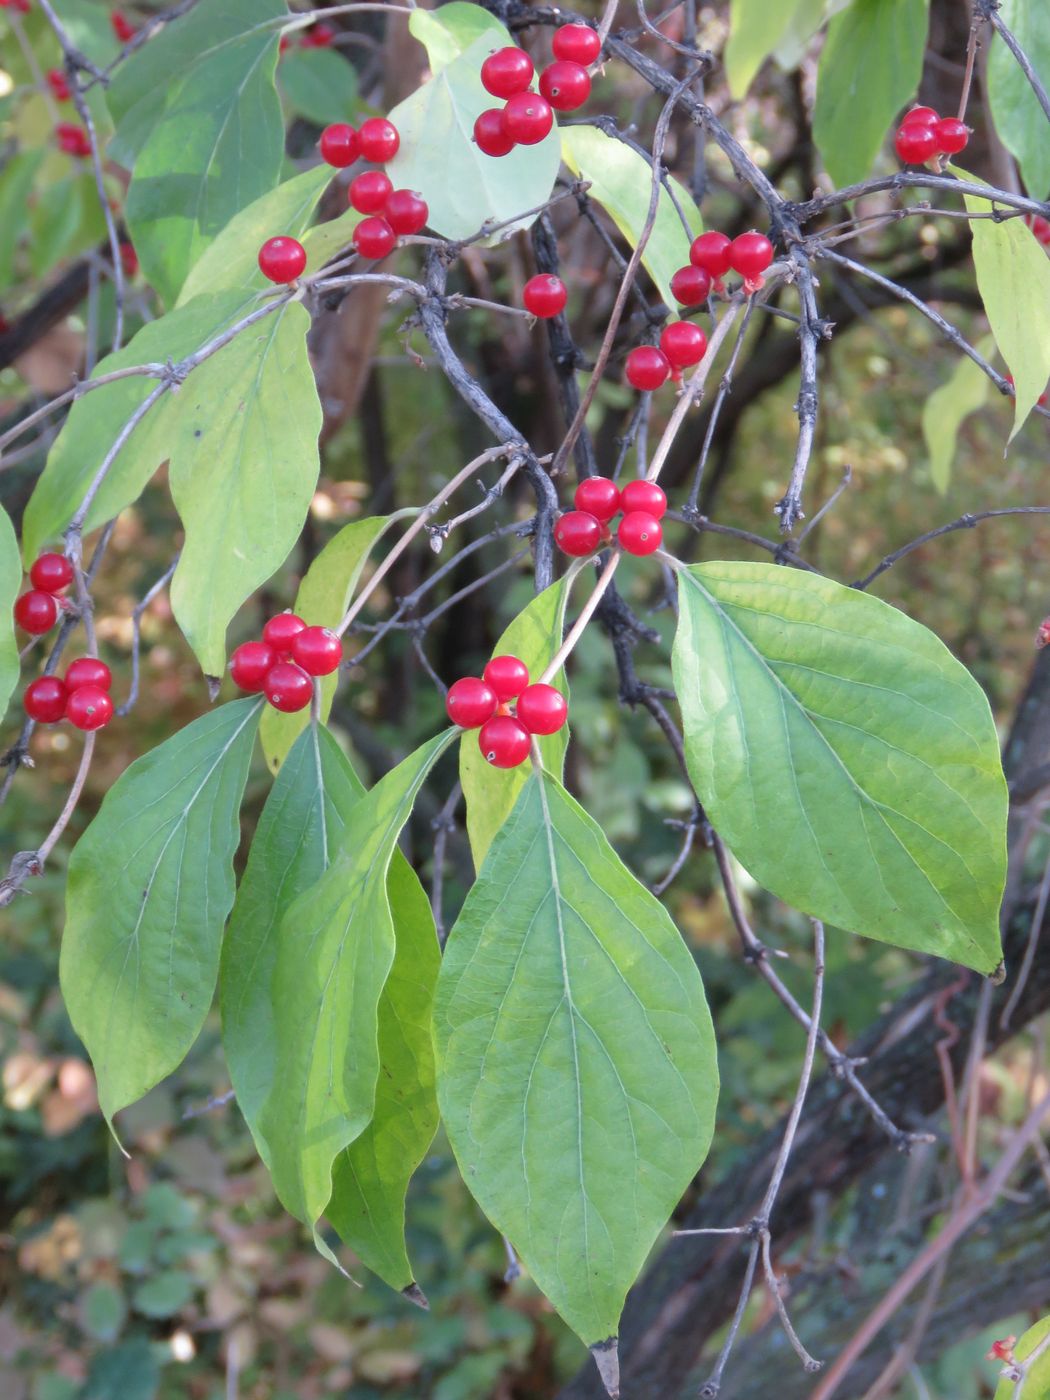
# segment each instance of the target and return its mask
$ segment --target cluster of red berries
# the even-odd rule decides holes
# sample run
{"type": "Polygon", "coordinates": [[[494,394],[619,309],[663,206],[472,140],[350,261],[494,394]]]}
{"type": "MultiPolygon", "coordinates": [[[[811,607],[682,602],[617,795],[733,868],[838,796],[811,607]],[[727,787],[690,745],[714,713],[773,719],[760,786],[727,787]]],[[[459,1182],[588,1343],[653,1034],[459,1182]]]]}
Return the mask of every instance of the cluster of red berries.
{"type": "Polygon", "coordinates": [[[288,713],[300,711],[309,704],[313,693],[313,678],[330,675],[337,670],[342,660],[342,642],[334,632],[323,626],[308,626],[304,620],[289,611],[270,618],[263,630],[262,640],[246,642],[235,649],[230,661],[230,675],[240,689],[251,694],[262,693],[275,709],[288,713]]]}
{"type": "Polygon", "coordinates": [[[56,124],[55,131],[55,136],[59,149],[65,153],[77,158],[85,158],[91,156],[91,145],[89,137],[85,129],[76,123],[62,122],[56,124]]]}
{"type": "Polygon", "coordinates": [[[897,155],[905,164],[922,164],[942,155],[952,155],[962,151],[967,145],[971,129],[961,120],[954,118],[941,118],[935,110],[926,106],[916,106],[905,115],[894,137],[894,144],[897,155]]]}
{"type": "MultiPolygon", "coordinates": [[[[334,42],[336,37],[336,30],[329,24],[322,22],[318,22],[302,33],[298,40],[298,46],[303,49],[316,49],[329,48],[334,42]]],[[[293,41],[289,36],[282,36],[279,45],[279,54],[282,55],[292,47],[293,41]]]]}
{"type": "Polygon", "coordinates": [[[659,347],[644,345],[630,351],[626,359],[625,370],[627,381],[636,389],[646,391],[658,389],[670,378],[679,383],[682,377],[682,370],[696,365],[702,360],[707,348],[707,337],[702,328],[689,321],[675,321],[668,324],[661,333],[659,347]]]}
{"type": "Polygon", "coordinates": [[[482,152],[491,157],[504,157],[518,145],[533,145],[543,140],[553,128],[555,110],[567,112],[578,109],[588,98],[592,86],[588,66],[599,56],[601,41],[596,31],[584,24],[566,24],[557,29],[553,39],[554,61],[544,69],[539,78],[539,94],[530,89],[536,73],[532,60],[524,50],[512,45],[495,51],[482,64],[481,81],[487,92],[505,102],[503,108],[490,108],[480,114],[474,125],[474,141],[482,152]]]}
{"type": "Polygon", "coordinates": [[[50,91],[57,102],[65,102],[71,100],[71,92],[65,70],[58,68],[48,70],[45,76],[50,91]]]}
{"type": "Polygon", "coordinates": [[[542,682],[530,684],[528,668],[519,658],[509,655],[492,657],[485,667],[481,678],[465,677],[451,685],[446,698],[446,710],[451,722],[464,729],[479,729],[479,748],[486,761],[498,768],[516,768],[528,755],[532,736],[550,735],[561,729],[567,718],[566,698],[554,687],[542,682]]]}
{"type": "Polygon", "coordinates": [[[665,493],[656,483],[643,479],[633,480],[621,489],[609,478],[594,475],[580,482],[574,494],[574,509],[562,515],[556,523],[554,533],[555,541],[565,554],[580,558],[593,553],[600,545],[611,543],[610,523],[619,512],[624,513],[617,532],[618,543],[625,552],[642,556],[652,554],[662,544],[662,527],[660,523],[667,506],[665,493]]]}
{"type": "Polygon", "coordinates": [[[47,674],[31,682],[24,692],[23,703],[26,714],[37,723],[53,724],[65,719],[81,731],[93,731],[105,727],[113,717],[114,707],[109,693],[112,683],[112,674],[109,667],[96,657],[82,657],[70,663],[63,679],[47,674]]]}
{"type": "Polygon", "coordinates": [[[751,294],[763,285],[763,274],[773,261],[773,247],[769,239],[756,231],[749,231],[731,240],[722,232],[710,231],[695,238],[690,247],[690,264],[676,271],[671,282],[672,293],[680,304],[690,306],[699,305],[706,301],[712,290],[721,294],[724,290],[722,278],[732,270],[737,272],[744,280],[745,289],[751,294]]]}
{"type": "Polygon", "coordinates": [[[56,623],[60,607],[59,599],[73,580],[74,570],[68,558],[56,553],[46,553],[39,556],[28,573],[32,588],[17,598],[14,607],[14,618],[19,627],[31,635],[38,636],[48,632],[56,623]]]}

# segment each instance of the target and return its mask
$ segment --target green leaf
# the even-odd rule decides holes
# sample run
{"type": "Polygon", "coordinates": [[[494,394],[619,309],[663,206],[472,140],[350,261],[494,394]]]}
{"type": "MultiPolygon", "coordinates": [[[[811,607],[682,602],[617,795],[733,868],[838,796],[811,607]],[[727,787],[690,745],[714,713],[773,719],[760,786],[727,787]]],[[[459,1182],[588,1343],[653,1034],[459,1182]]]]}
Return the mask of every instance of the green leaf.
{"type": "Polygon", "coordinates": [[[867,176],[900,108],[914,95],[920,79],[928,25],[927,0],[853,0],[847,9],[832,18],[819,62],[813,132],[826,169],[837,187],[860,181],[867,176]]]}
{"type": "Polygon", "coordinates": [[[19,242],[29,223],[31,212],[29,197],[37,171],[43,158],[43,151],[38,150],[18,153],[10,158],[0,174],[0,291],[5,291],[12,283],[15,253],[19,242]]]}
{"type": "MultiPolygon", "coordinates": [[[[930,459],[931,476],[938,491],[944,494],[949,487],[959,429],[966,418],[984,405],[988,398],[990,382],[986,374],[967,356],[960,357],[949,379],[929,395],[923,407],[922,431],[930,459]]],[[[990,347],[990,338],[986,338],[989,344],[978,346],[981,354],[987,358],[990,347]]]]}
{"type": "MultiPolygon", "coordinates": [[[[652,169],[638,152],[594,126],[574,126],[561,129],[563,159],[576,175],[591,182],[589,196],[603,206],[632,248],[636,247],[647,219],[651,195],[652,169]]],[[[667,177],[692,232],[688,234],[666,189],[661,189],[655,222],[641,259],[665,303],[672,308],[677,305],[669,286],[675,271],[688,263],[691,238],[702,231],[702,221],[691,196],[678,181],[667,177]]]]}
{"type": "Polygon", "coordinates": [[[221,931],[234,898],[233,858],[239,842],[238,812],[260,711],[259,701],[243,699],[206,714],[130,766],[107,793],[100,810],[75,847],[69,865],[66,926],[61,949],[60,980],[71,1022],[90,1054],[98,1082],[100,1104],[108,1122],[177,1067],[197,1036],[211,1003],[219,961],[221,931]]]}
{"type": "MultiPolygon", "coordinates": [[[[219,13],[235,30],[227,42],[218,42],[220,32],[208,35],[210,48],[182,55],[182,63],[168,67],[163,76],[162,110],[153,95],[140,96],[132,110],[145,109],[156,120],[136,155],[124,213],[145,274],[167,304],[173,305],[189,269],[233,216],[277,183],[284,155],[284,127],[274,79],[278,48],[278,29],[258,22],[287,13],[282,0],[207,0],[197,8],[213,19],[219,32],[219,13]]],[[[117,99],[117,152],[129,128],[132,114],[121,115],[121,98],[117,99]]],[[[165,41],[163,35],[142,50],[143,60],[165,41]]]]}
{"type": "Polygon", "coordinates": [[[152,1318],[168,1318],[179,1312],[193,1297],[195,1286],[192,1276],[181,1271],[174,1270],[157,1274],[141,1283],[135,1291],[131,1302],[136,1312],[152,1318]]]}
{"type": "MultiPolygon", "coordinates": [[[[1047,1350],[1037,1359],[1025,1378],[1023,1392],[1024,1400],[1050,1400],[1050,1350],[1047,1350]]],[[[1041,1319],[1023,1333],[1014,1348],[1014,1356],[1023,1363],[1050,1332],[1050,1316],[1041,1319]]],[[[1000,1380],[996,1390],[994,1400],[1014,1400],[1020,1388],[1018,1383],[1008,1378],[1000,1380]]]]}
{"type": "MultiPolygon", "coordinates": [[[[271,287],[258,268],[258,252],[264,242],[277,233],[301,239],[311,221],[319,199],[330,182],[332,169],[320,164],[285,181],[237,213],[194,265],[179,295],[178,305],[182,306],[201,294],[237,289],[263,290],[271,287]]],[[[316,271],[320,263],[310,260],[308,271],[316,271]]]]}
{"type": "Polygon", "coordinates": [[[777,896],[807,913],[880,941],[951,959],[988,974],[1000,963],[998,911],[1005,875],[1006,792],[995,729],[986,698],[969,673],[927,629],[874,597],[815,575],[764,564],[721,562],[679,570],[680,620],[673,653],[674,678],[683,716],[689,772],[712,823],[754,878],[777,896]]]}
{"type": "MultiPolygon", "coordinates": [[[[1047,120],[1027,78],[1003,41],[990,33],[987,75],[988,97],[996,130],[1009,151],[1017,158],[1029,194],[1036,199],[1045,199],[1050,192],[1050,151],[1046,137],[1047,120]]],[[[1050,27],[1044,6],[1029,0],[1000,0],[999,15],[1019,43],[1045,87],[1050,83],[1050,27]]]]}
{"type": "MultiPolygon", "coordinates": [[[[1009,441],[1017,434],[1050,380],[1050,339],[1040,331],[1050,313],[1050,263],[1045,252],[1021,219],[1009,219],[1001,223],[986,218],[971,221],[974,262],[978,287],[991,330],[1000,352],[1014,378],[1015,396],[1014,422],[1009,441]]],[[[969,212],[989,212],[989,201],[969,195],[964,199],[969,212]]],[[[978,185],[985,183],[952,165],[951,172],[978,185]]]]}
{"type": "Polygon", "coordinates": [[[310,121],[322,126],[332,122],[349,120],[358,99],[356,73],[352,66],[342,54],[330,49],[309,49],[295,48],[283,55],[278,70],[279,86],[290,109],[310,121]]]}
{"type": "Polygon", "coordinates": [[[319,472],[318,440],[323,416],[305,342],[311,318],[302,305],[292,301],[231,342],[196,370],[179,392],[179,412],[168,423],[171,493],[185,528],[185,542],[171,588],[172,611],[208,675],[221,675],[225,666],[227,625],[242,603],[283,562],[297,541],[312,499],[319,472]]]}
{"type": "Polygon", "coordinates": [[[282,920],[272,983],[277,988],[274,1080],[260,1118],[260,1130],[267,1140],[271,1172],[278,1195],[290,1213],[315,1228],[331,1197],[333,1163],[372,1121],[380,1063],[378,1044],[378,1005],[394,959],[395,933],[386,878],[399,836],[431,766],[454,739],[456,731],[450,730],[424,745],[383,778],[350,812],[339,852],[321,879],[294,903],[282,920]]]}
{"type": "Polygon", "coordinates": [[[550,774],[531,776],[510,818],[496,837],[445,948],[434,1011],[439,1107],[465,1182],[490,1220],[510,1239],[536,1282],[571,1328],[592,1347],[615,1336],[624,1299],[661,1228],[709,1150],[719,1081],[713,1031],[697,967],[662,905],[626,870],[596,824],[550,774]]]}
{"type": "Polygon", "coordinates": [[[160,1384],[160,1369],[148,1339],[144,1337],[136,1337],[115,1348],[97,1354],[91,1362],[87,1378],[76,1400],[155,1400],[160,1384]]]}
{"type": "MultiPolygon", "coordinates": [[[[528,764],[511,770],[496,770],[480,754],[477,731],[465,731],[462,738],[459,757],[460,775],[466,806],[467,829],[476,869],[480,869],[493,839],[511,813],[528,778],[528,764]]],[[[565,615],[571,583],[567,574],[532,599],[503,632],[492,654],[513,654],[525,663],[532,677],[540,676],[561,645],[565,628],[565,615]]],[[[569,728],[565,728],[539,741],[545,768],[557,775],[562,775],[569,728]]],[[[564,671],[554,678],[554,684],[567,694],[564,671]]]]}
{"type": "Polygon", "coordinates": [[[826,0],[798,0],[775,49],[776,62],[786,71],[794,71],[801,63],[812,39],[825,22],[826,0]]]}
{"type": "Polygon", "coordinates": [[[79,1324],[85,1333],[97,1341],[107,1343],[115,1341],[123,1329],[127,1314],[127,1307],[123,1293],[111,1284],[102,1282],[91,1285],[80,1297],[77,1303],[77,1313],[79,1324]]]}
{"type": "Polygon", "coordinates": [[[13,606],[21,588],[22,578],[22,567],[17,540],[13,526],[5,510],[0,506],[0,718],[4,714],[20,674],[19,650],[14,629],[13,606]]]}
{"type": "Polygon", "coordinates": [[[765,60],[777,50],[794,17],[794,8],[788,0],[779,0],[772,8],[767,0],[732,0],[730,8],[730,33],[725,46],[724,62],[731,95],[737,100],[742,99],[765,60]]]}
{"type": "Polygon", "coordinates": [[[503,239],[516,229],[527,228],[536,217],[516,218],[523,211],[543,203],[550,195],[561,161],[557,125],[540,144],[516,147],[511,160],[486,157],[471,139],[476,116],[494,104],[480,80],[481,65],[491,51],[514,42],[501,24],[474,5],[455,0],[435,12],[415,8],[409,18],[409,29],[438,59],[432,78],[389,113],[401,135],[401,148],[386,169],[396,186],[418,190],[429,204],[429,227],[447,238],[456,239],[476,234],[484,222],[515,219],[513,226],[500,231],[503,239]]]}
{"type": "MultiPolygon", "coordinates": [[[[352,522],[339,531],[316,557],[301,582],[293,611],[311,625],[337,627],[346,611],[371,548],[392,522],[401,516],[367,517],[352,522]]],[[[269,767],[276,773],[299,735],[309,722],[309,713],[283,714],[268,706],[260,728],[260,740],[269,767]]],[[[339,679],[336,674],[321,680],[321,721],[327,721],[339,679]]]]}

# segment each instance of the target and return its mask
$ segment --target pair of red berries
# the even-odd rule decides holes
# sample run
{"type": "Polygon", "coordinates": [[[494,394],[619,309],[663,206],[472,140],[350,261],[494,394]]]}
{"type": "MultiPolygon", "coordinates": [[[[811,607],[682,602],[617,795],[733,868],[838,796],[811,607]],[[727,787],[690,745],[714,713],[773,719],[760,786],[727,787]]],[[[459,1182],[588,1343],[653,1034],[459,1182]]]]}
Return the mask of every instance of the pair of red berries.
{"type": "Polygon", "coordinates": [[[492,52],[482,65],[480,80],[488,93],[504,100],[504,107],[484,110],[474,124],[474,140],[482,152],[491,157],[504,157],[517,146],[538,144],[550,133],[554,122],[554,111],[574,111],[588,99],[592,83],[586,67],[597,58],[601,48],[599,35],[587,25],[569,24],[558,28],[553,39],[554,61],[540,74],[538,94],[530,90],[536,72],[532,60],[525,51],[513,45],[492,52]]]}
{"type": "Polygon", "coordinates": [[[112,30],[117,40],[123,44],[130,42],[137,32],[137,28],[119,11],[114,10],[110,14],[110,22],[112,30]]]}
{"type": "Polygon", "coordinates": [[[618,513],[624,512],[617,534],[618,544],[627,553],[643,556],[653,553],[662,544],[662,527],[660,523],[667,506],[665,493],[656,483],[643,479],[633,480],[621,489],[609,478],[594,475],[580,482],[574,494],[574,509],[562,515],[554,527],[555,541],[565,554],[581,558],[592,553],[602,544],[611,542],[609,524],[618,513]]]}
{"type": "Polygon", "coordinates": [[[702,328],[689,321],[674,321],[667,325],[661,333],[659,347],[649,346],[636,347],[626,356],[625,375],[632,387],[644,391],[658,390],[670,377],[677,382],[682,379],[682,370],[699,364],[707,350],[707,337],[702,328]]]}
{"type": "Polygon", "coordinates": [[[65,71],[57,68],[48,71],[46,75],[47,84],[55,100],[59,102],[65,102],[71,100],[71,92],[65,71]]]}
{"type": "Polygon", "coordinates": [[[359,158],[378,164],[385,164],[394,158],[400,146],[400,136],[394,124],[385,118],[368,118],[358,130],[348,123],[333,123],[323,130],[319,144],[321,154],[326,163],[340,169],[349,167],[359,158]]]}
{"type": "Polygon", "coordinates": [[[55,135],[59,149],[65,153],[78,158],[85,158],[91,155],[91,144],[86,130],[75,123],[60,122],[55,126],[55,135]]]}
{"type": "MultiPolygon", "coordinates": [[[[331,26],[323,22],[316,24],[301,34],[297,42],[301,49],[317,49],[328,48],[334,43],[336,36],[336,30],[331,26]]],[[[293,39],[288,36],[282,36],[279,43],[279,55],[283,56],[293,45],[293,39]]]]}
{"type": "Polygon", "coordinates": [[[43,635],[53,627],[57,619],[60,605],[58,599],[73,580],[74,570],[68,559],[58,553],[44,553],[34,562],[29,575],[32,588],[17,599],[14,606],[14,621],[26,632],[35,636],[43,635]]]}
{"type": "Polygon", "coordinates": [[[721,232],[712,231],[699,235],[690,245],[690,264],[676,272],[671,281],[672,293],[680,304],[692,306],[702,304],[713,290],[720,293],[725,290],[720,280],[732,270],[743,278],[746,292],[753,293],[763,285],[763,274],[773,261],[773,245],[767,237],[753,230],[731,239],[721,232]]]}
{"type": "Polygon", "coordinates": [[[68,667],[64,679],[49,675],[42,676],[30,683],[22,697],[26,714],[36,722],[53,724],[65,719],[82,731],[95,731],[107,725],[115,711],[109,693],[112,683],[112,673],[105,663],[94,657],[84,657],[73,661],[68,667]]]}
{"type": "Polygon", "coordinates": [[[479,728],[479,748],[486,761],[498,768],[515,768],[529,755],[531,736],[551,735],[561,729],[567,718],[566,698],[554,687],[542,682],[530,684],[528,668],[519,658],[509,655],[492,657],[484,669],[482,677],[464,677],[451,685],[446,698],[446,710],[451,722],[464,729],[479,728]]]}
{"type": "Polygon", "coordinates": [[[967,145],[971,129],[961,120],[954,118],[941,118],[935,110],[926,106],[916,106],[905,115],[895,135],[894,144],[897,155],[905,164],[922,164],[941,155],[952,155],[961,152],[967,145]]]}
{"type": "Polygon", "coordinates": [[[271,618],[265,625],[261,641],[249,641],[236,648],[230,660],[230,676],[241,690],[253,694],[262,693],[275,709],[288,713],[300,711],[309,704],[313,693],[313,678],[330,675],[337,670],[342,660],[342,641],[333,631],[321,626],[311,626],[294,614],[287,612],[271,618]]]}

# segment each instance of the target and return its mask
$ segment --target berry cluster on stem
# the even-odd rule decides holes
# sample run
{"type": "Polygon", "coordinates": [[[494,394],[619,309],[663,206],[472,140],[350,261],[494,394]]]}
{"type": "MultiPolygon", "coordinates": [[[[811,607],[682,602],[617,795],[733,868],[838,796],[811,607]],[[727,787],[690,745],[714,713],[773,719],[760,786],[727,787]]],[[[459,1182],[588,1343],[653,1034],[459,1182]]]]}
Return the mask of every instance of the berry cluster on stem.
{"type": "Polygon", "coordinates": [[[539,75],[539,93],[531,90],[535,75],[533,60],[518,46],[508,46],[492,52],[481,67],[481,81],[487,92],[504,102],[504,107],[486,109],[475,121],[474,139],[480,150],[490,157],[504,157],[518,145],[532,145],[544,140],[554,125],[554,111],[568,112],[576,110],[587,101],[591,90],[591,78],[588,68],[599,56],[602,41],[596,31],[584,24],[566,24],[556,30],[552,44],[554,59],[539,75]]]}
{"type": "Polygon", "coordinates": [[[29,571],[30,589],[18,597],[14,606],[14,616],[16,624],[32,636],[42,636],[53,627],[58,618],[62,596],[73,580],[74,572],[71,563],[65,556],[55,553],[46,553],[39,556],[29,571]]]}
{"type": "Polygon", "coordinates": [[[962,151],[967,144],[971,130],[963,121],[955,118],[941,118],[935,110],[927,106],[916,106],[905,115],[894,137],[894,144],[897,155],[904,163],[918,165],[937,160],[941,156],[953,155],[962,151]]]}
{"type": "Polygon", "coordinates": [[[555,525],[555,541],[563,552],[573,557],[585,557],[612,540],[610,524],[616,515],[623,512],[616,536],[619,544],[626,553],[643,556],[653,553],[662,544],[662,527],[660,523],[667,506],[665,493],[656,483],[645,479],[633,480],[621,489],[609,478],[594,475],[580,482],[574,494],[574,509],[562,515],[555,525]]]}
{"type": "Polygon", "coordinates": [[[343,659],[342,642],[334,632],[324,626],[310,626],[301,618],[289,611],[273,616],[265,625],[261,640],[248,641],[237,647],[230,660],[230,675],[239,689],[250,694],[263,694],[270,705],[285,713],[297,712],[309,705],[313,695],[313,679],[335,673],[343,659]]]}
{"type": "Polygon", "coordinates": [[[54,724],[64,719],[82,731],[94,731],[105,727],[113,717],[114,707],[109,693],[112,685],[112,674],[108,665],[95,657],[86,656],[75,660],[68,666],[64,678],[51,675],[41,676],[28,685],[23,696],[23,704],[26,714],[37,723],[54,724]]]}
{"type": "Polygon", "coordinates": [[[520,659],[511,655],[499,655],[488,661],[481,677],[463,677],[451,686],[446,697],[446,711],[451,721],[462,729],[479,729],[479,748],[486,761],[498,768],[512,768],[521,764],[529,754],[531,737],[549,735],[561,729],[567,718],[567,703],[563,694],[551,685],[541,682],[530,684],[528,668],[520,659]]]}

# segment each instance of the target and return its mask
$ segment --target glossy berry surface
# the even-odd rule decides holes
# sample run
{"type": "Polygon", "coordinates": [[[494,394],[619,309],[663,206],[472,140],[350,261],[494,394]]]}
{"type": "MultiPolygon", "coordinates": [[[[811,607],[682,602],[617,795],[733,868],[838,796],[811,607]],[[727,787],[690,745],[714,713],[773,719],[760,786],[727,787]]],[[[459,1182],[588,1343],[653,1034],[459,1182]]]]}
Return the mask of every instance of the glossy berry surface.
{"type": "Polygon", "coordinates": [[[512,655],[501,655],[492,658],[485,667],[483,673],[483,681],[490,687],[501,702],[509,701],[519,696],[528,684],[529,678],[528,669],[520,659],[512,655]]]}
{"type": "Polygon", "coordinates": [[[34,588],[53,594],[59,593],[72,582],[74,575],[73,567],[66,557],[57,553],[49,552],[39,556],[30,569],[30,580],[34,588]]]}
{"type": "Polygon", "coordinates": [[[578,509],[563,514],[556,523],[554,529],[555,542],[564,553],[572,557],[583,557],[594,552],[601,540],[602,527],[599,521],[590,513],[578,509]]]}
{"type": "Polygon", "coordinates": [[[299,666],[287,661],[278,661],[266,675],[262,688],[267,700],[276,709],[285,713],[297,712],[305,708],[311,701],[313,690],[313,681],[299,666]]]}
{"type": "Polygon", "coordinates": [[[723,232],[711,231],[700,235],[692,242],[690,249],[690,261],[693,266],[706,270],[713,279],[724,276],[730,269],[730,249],[731,241],[723,232]]]}
{"type": "Polygon", "coordinates": [[[384,216],[396,235],[403,236],[416,234],[424,228],[429,218],[429,208],[425,200],[415,191],[407,189],[399,189],[392,192],[386,203],[384,216]]]}
{"type": "Polygon", "coordinates": [[[541,319],[554,317],[563,311],[567,302],[567,290],[562,280],[552,274],[538,274],[527,281],[523,290],[523,305],[530,314],[541,319]]]}
{"type": "Polygon", "coordinates": [[[659,389],[669,378],[671,371],[671,365],[661,350],[652,346],[641,346],[631,350],[626,359],[625,371],[627,380],[635,389],[649,391],[659,389]]]}
{"type": "Polygon", "coordinates": [[[656,483],[643,479],[635,479],[623,487],[621,494],[622,508],[625,514],[641,512],[658,520],[662,518],[666,511],[667,503],[665,492],[656,483]]]}
{"type": "Polygon", "coordinates": [[[56,676],[42,676],[30,683],[24,692],[23,705],[26,714],[36,722],[51,724],[59,722],[65,715],[68,694],[66,685],[56,676]]]}
{"type": "Polygon", "coordinates": [[[65,72],[61,69],[50,69],[45,76],[49,88],[56,101],[61,102],[70,100],[71,93],[65,72]]]}
{"type": "Polygon", "coordinates": [[[553,111],[548,101],[541,95],[529,92],[517,94],[509,99],[504,110],[504,123],[506,132],[515,143],[526,145],[537,144],[549,134],[553,125],[553,111]]]}
{"type": "Polygon", "coordinates": [[[707,348],[707,337],[702,328],[689,321],[675,321],[667,325],[661,333],[659,347],[673,368],[679,369],[694,366],[702,360],[707,348]]]}
{"type": "Polygon", "coordinates": [[[651,554],[660,547],[662,540],[662,528],[658,519],[645,511],[634,511],[624,515],[618,530],[618,539],[622,548],[630,554],[642,556],[651,554]]]}
{"type": "Polygon", "coordinates": [[[596,31],[585,25],[579,24],[569,24],[559,27],[555,32],[552,42],[552,49],[556,59],[570,61],[583,65],[589,65],[596,60],[601,49],[601,41],[596,31]]]}
{"type": "Polygon", "coordinates": [[[507,769],[518,766],[528,755],[530,747],[530,736],[522,723],[511,715],[496,715],[482,726],[479,733],[479,748],[486,761],[496,767],[507,769]]]}
{"type": "Polygon", "coordinates": [[[393,123],[384,118],[368,118],[361,126],[358,133],[361,157],[376,164],[383,164],[393,159],[399,149],[400,141],[399,133],[393,123]]]}
{"type": "Polygon", "coordinates": [[[68,695],[65,716],[76,728],[88,732],[97,730],[108,724],[113,715],[113,703],[108,693],[98,686],[82,686],[68,695]]]}
{"type": "Polygon", "coordinates": [[[325,162],[336,168],[347,168],[358,158],[360,147],[357,131],[351,124],[337,123],[327,126],[322,133],[319,145],[321,155],[325,162]]]}
{"type": "Polygon", "coordinates": [[[557,111],[573,111],[585,103],[591,92],[591,79],[585,67],[573,61],[557,60],[542,72],[539,82],[539,92],[557,111]]]}
{"type": "Polygon", "coordinates": [[[680,304],[690,306],[703,304],[709,296],[712,286],[712,275],[705,269],[697,266],[689,265],[678,270],[671,279],[671,292],[680,304]]]}
{"type": "Polygon", "coordinates": [[[758,280],[773,261],[773,245],[767,237],[755,231],[751,231],[742,234],[733,240],[730,246],[730,263],[732,268],[748,281],[758,280]]]}
{"type": "Polygon", "coordinates": [[[548,735],[557,732],[565,723],[567,716],[567,703],[565,697],[554,687],[544,683],[536,683],[526,687],[518,698],[516,710],[517,717],[531,735],[548,735]]]}
{"type": "Polygon", "coordinates": [[[81,158],[87,158],[91,153],[91,147],[89,138],[85,130],[77,124],[64,122],[56,124],[55,131],[56,139],[60,149],[67,154],[81,158]]]}
{"type": "Polygon", "coordinates": [[[67,668],[65,676],[66,689],[71,692],[88,685],[93,686],[108,692],[112,686],[112,672],[107,664],[95,657],[82,657],[73,661],[67,668]]]}
{"type": "Polygon", "coordinates": [[[608,523],[621,508],[621,493],[615,482],[603,476],[596,476],[583,479],[576,488],[574,495],[574,505],[577,511],[588,513],[601,523],[608,523]]]}
{"type": "Polygon", "coordinates": [[[392,251],[396,243],[396,235],[386,219],[378,216],[371,216],[362,220],[355,230],[353,236],[354,246],[361,256],[368,259],[378,259],[384,257],[392,251]]]}
{"type": "Polygon", "coordinates": [[[503,108],[491,108],[481,113],[475,121],[473,132],[473,139],[483,153],[491,157],[503,157],[514,148],[515,142],[507,133],[504,118],[503,108]]]}
{"type": "Polygon", "coordinates": [[[939,151],[945,154],[955,154],[961,152],[968,144],[970,129],[960,120],[953,118],[946,118],[939,121],[933,129],[939,151]]]}
{"type": "Polygon", "coordinates": [[[897,155],[905,164],[923,164],[938,153],[938,145],[935,128],[916,124],[902,126],[895,135],[894,144],[897,155]]]}
{"type": "Polygon", "coordinates": [[[32,635],[42,635],[55,625],[58,614],[58,606],[51,593],[35,589],[22,594],[16,601],[14,607],[14,617],[16,622],[23,630],[32,635]]]}
{"type": "Polygon", "coordinates": [[[451,722],[465,729],[478,728],[494,715],[499,702],[494,690],[482,679],[474,677],[465,677],[453,683],[446,696],[446,711],[451,722]]]}
{"type": "Polygon", "coordinates": [[[292,641],[297,634],[305,629],[307,625],[303,619],[291,612],[285,612],[275,616],[266,623],[263,630],[263,640],[279,654],[288,654],[292,641]]]}
{"type": "Polygon", "coordinates": [[[326,676],[335,672],[341,663],[343,655],[342,641],[336,633],[323,626],[308,626],[294,636],[291,645],[291,659],[310,676],[326,676]]]}
{"type": "Polygon", "coordinates": [[[305,249],[295,238],[279,236],[267,240],[260,249],[258,256],[258,263],[263,275],[273,282],[279,284],[287,284],[296,280],[302,273],[305,268],[307,259],[305,249]]]}
{"type": "Polygon", "coordinates": [[[519,47],[509,46],[495,51],[486,58],[481,67],[481,81],[487,92],[498,98],[507,99],[526,90],[532,81],[534,74],[534,65],[528,54],[519,47]]]}
{"type": "Polygon", "coordinates": [[[380,171],[365,171],[356,176],[351,182],[348,189],[348,199],[351,206],[358,212],[364,214],[377,214],[382,213],[389,197],[393,191],[393,184],[387,175],[380,171]]]}
{"type": "Polygon", "coordinates": [[[274,646],[264,641],[249,641],[237,647],[230,660],[230,674],[237,687],[248,693],[260,693],[266,676],[280,658],[274,646]]]}
{"type": "Polygon", "coordinates": [[[907,112],[900,123],[902,127],[910,126],[927,127],[934,127],[940,119],[939,114],[932,108],[928,106],[916,106],[907,112]]]}

